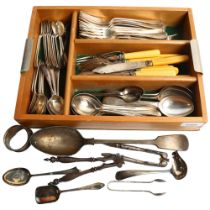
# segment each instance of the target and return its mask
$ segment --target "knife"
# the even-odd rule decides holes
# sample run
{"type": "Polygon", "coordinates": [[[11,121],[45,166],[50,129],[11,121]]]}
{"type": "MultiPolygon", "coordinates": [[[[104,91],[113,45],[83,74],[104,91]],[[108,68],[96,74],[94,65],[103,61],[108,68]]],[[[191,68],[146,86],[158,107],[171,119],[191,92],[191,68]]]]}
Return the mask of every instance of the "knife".
{"type": "Polygon", "coordinates": [[[131,70],[140,69],[144,67],[151,66],[153,65],[152,61],[144,61],[140,62],[132,62],[120,63],[112,64],[100,67],[95,68],[92,72],[102,74],[106,74],[119,72],[131,70]]]}

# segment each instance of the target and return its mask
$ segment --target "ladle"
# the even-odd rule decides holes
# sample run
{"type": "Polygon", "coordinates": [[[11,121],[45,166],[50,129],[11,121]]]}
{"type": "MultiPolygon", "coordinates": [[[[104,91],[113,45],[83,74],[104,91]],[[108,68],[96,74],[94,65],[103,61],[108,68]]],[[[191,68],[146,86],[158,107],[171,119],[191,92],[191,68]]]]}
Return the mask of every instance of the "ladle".
{"type": "Polygon", "coordinates": [[[35,195],[35,199],[38,204],[42,204],[54,202],[58,200],[60,196],[61,193],[68,192],[84,190],[99,190],[105,186],[103,183],[97,182],[92,184],[80,187],[66,190],[60,190],[57,186],[51,185],[47,186],[43,186],[36,188],[35,195]]]}
{"type": "Polygon", "coordinates": [[[182,179],[186,176],[187,172],[187,166],[185,162],[178,153],[177,151],[176,151],[172,153],[173,157],[173,164],[171,168],[172,169],[166,170],[132,170],[118,171],[115,176],[117,180],[122,180],[127,178],[136,176],[141,175],[149,174],[164,173],[171,173],[174,177],[174,178],[178,180],[182,179]]]}
{"type": "Polygon", "coordinates": [[[70,127],[64,126],[55,126],[44,128],[31,135],[29,135],[27,140],[24,146],[20,150],[14,149],[10,146],[10,142],[13,136],[17,133],[22,129],[25,129],[27,132],[32,131],[28,128],[24,128],[23,126],[15,125],[17,126],[13,126],[7,130],[4,136],[4,142],[6,147],[10,150],[19,151],[23,151],[27,149],[31,144],[38,150],[48,154],[60,156],[58,155],[70,155],[74,154],[80,150],[82,146],[89,144],[93,145],[96,144],[111,144],[115,143],[124,144],[148,144],[155,145],[159,148],[163,149],[178,150],[180,151],[187,150],[189,145],[187,137],[184,135],[177,134],[171,135],[160,136],[153,140],[109,140],[89,138],[84,138],[77,130],[70,127]]]}
{"type": "Polygon", "coordinates": [[[118,106],[102,104],[98,98],[93,95],[86,93],[79,93],[79,94],[74,95],[71,101],[71,107],[74,113],[76,113],[80,115],[96,115],[100,113],[114,113],[123,115],[136,116],[147,115],[151,115],[160,116],[160,113],[155,111],[154,107],[149,106],[148,103],[145,107],[144,105],[136,107],[134,106],[118,106]]]}
{"type": "Polygon", "coordinates": [[[139,87],[135,86],[128,86],[130,87],[125,87],[119,90],[107,92],[97,93],[93,93],[93,95],[98,96],[114,96],[118,97],[122,99],[126,102],[133,102],[139,100],[141,96],[143,93],[143,89],[139,87]]]}
{"type": "Polygon", "coordinates": [[[50,175],[60,175],[70,173],[78,173],[78,169],[77,168],[67,169],[69,170],[64,170],[60,171],[52,172],[37,174],[30,174],[30,171],[28,169],[24,168],[13,168],[15,169],[11,169],[4,173],[3,177],[3,181],[8,184],[11,185],[15,186],[19,186],[24,185],[28,183],[31,177],[41,176],[50,175]]]}

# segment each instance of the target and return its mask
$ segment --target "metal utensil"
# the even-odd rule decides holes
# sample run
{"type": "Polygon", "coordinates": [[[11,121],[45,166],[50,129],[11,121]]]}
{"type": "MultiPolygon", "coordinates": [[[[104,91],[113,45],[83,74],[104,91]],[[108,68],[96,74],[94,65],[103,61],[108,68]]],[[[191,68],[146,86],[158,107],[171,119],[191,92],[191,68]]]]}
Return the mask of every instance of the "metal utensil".
{"type": "MultiPolygon", "coordinates": [[[[45,66],[47,65],[41,64],[40,69],[43,73],[46,79],[49,86],[51,92],[51,96],[47,103],[47,108],[50,114],[63,114],[64,108],[64,99],[60,96],[59,95],[59,91],[58,93],[59,88],[59,84],[57,84],[56,83],[55,73],[53,69],[50,69],[45,66]]],[[[59,79],[58,77],[57,79],[57,83],[58,83],[59,79]]],[[[59,75],[57,76],[59,77],[59,75]]]]}
{"type": "Polygon", "coordinates": [[[143,89],[139,87],[135,86],[127,86],[129,87],[125,87],[121,89],[113,91],[109,91],[100,93],[91,93],[95,96],[114,96],[118,97],[122,99],[126,102],[133,102],[139,100],[141,96],[143,93],[143,89]]]}
{"type": "MultiPolygon", "coordinates": [[[[60,156],[61,155],[70,155],[74,154],[80,150],[82,146],[89,144],[93,145],[96,144],[110,144],[114,143],[125,144],[149,144],[154,145],[162,149],[177,150],[182,151],[187,150],[189,145],[187,137],[184,135],[179,134],[160,136],[153,140],[119,140],[113,139],[108,140],[102,139],[86,138],[82,137],[80,133],[75,129],[65,126],[55,126],[44,128],[29,136],[24,146],[20,150],[12,148],[10,144],[12,137],[22,129],[25,127],[19,126],[15,126],[15,130],[13,126],[7,130],[4,136],[4,143],[6,147],[10,150],[14,151],[21,152],[25,150],[32,144],[38,150],[48,154],[60,156]]],[[[27,130],[31,131],[28,127],[27,130]]]]}
{"type": "Polygon", "coordinates": [[[169,159],[164,158],[164,161],[162,158],[158,163],[156,162],[145,161],[137,159],[136,159],[122,155],[118,154],[105,153],[101,153],[102,157],[94,158],[93,157],[89,158],[79,158],[64,156],[58,157],[54,157],[46,158],[45,161],[49,161],[53,163],[56,162],[66,163],[79,162],[94,162],[98,161],[105,162],[108,160],[115,160],[117,156],[120,156],[123,160],[125,162],[130,162],[132,163],[145,165],[152,166],[163,167],[167,166],[168,160],[169,159]]]}
{"type": "Polygon", "coordinates": [[[81,115],[97,115],[101,113],[111,113],[121,115],[132,116],[151,115],[159,116],[159,112],[155,112],[157,111],[153,107],[146,105],[148,106],[140,106],[136,107],[132,106],[118,106],[102,104],[98,98],[91,94],[85,93],[81,93],[74,95],[71,101],[71,107],[74,112],[75,113],[81,115]]]}
{"type": "Polygon", "coordinates": [[[187,172],[187,166],[185,162],[178,153],[177,151],[176,151],[172,153],[173,159],[174,160],[172,165],[171,169],[167,170],[132,170],[118,171],[115,176],[117,180],[122,180],[131,177],[141,175],[151,174],[162,173],[171,173],[174,177],[174,178],[178,180],[182,179],[186,176],[187,172]]]}
{"type": "Polygon", "coordinates": [[[103,66],[114,63],[120,62],[124,62],[128,59],[136,59],[149,58],[153,57],[160,56],[160,50],[159,50],[155,49],[157,50],[149,50],[134,52],[126,53],[118,51],[115,51],[106,53],[102,53],[91,56],[87,56],[79,58],[76,59],[80,72],[88,72],[98,67],[103,66]]]}
{"type": "Polygon", "coordinates": [[[119,17],[112,18],[109,22],[102,17],[98,17],[88,14],[84,11],[80,11],[79,16],[79,36],[85,38],[91,38],[104,39],[108,38],[123,39],[171,39],[174,35],[168,35],[165,31],[165,24],[162,23],[162,21],[158,20],[130,19],[132,18],[117,18],[119,17]]]}
{"type": "Polygon", "coordinates": [[[81,176],[91,173],[101,170],[103,170],[107,168],[115,167],[119,167],[120,168],[124,164],[124,160],[122,156],[118,155],[116,155],[114,159],[113,158],[111,163],[104,163],[96,167],[93,167],[82,171],[74,172],[75,171],[66,174],[62,177],[58,179],[54,179],[53,181],[48,184],[50,185],[57,185],[62,182],[65,182],[73,180],[81,176]]]}
{"type": "Polygon", "coordinates": [[[42,72],[40,70],[38,77],[39,77],[38,82],[38,90],[36,95],[36,99],[34,105],[31,109],[30,111],[31,111],[30,113],[40,114],[44,114],[46,111],[47,98],[44,93],[44,77],[42,72]]]}
{"type": "Polygon", "coordinates": [[[151,60],[132,62],[119,63],[109,64],[104,66],[100,66],[92,70],[94,73],[103,74],[107,74],[125,71],[134,70],[139,70],[142,68],[152,66],[161,65],[176,64],[185,62],[189,60],[189,56],[187,55],[177,55],[177,56],[162,58],[160,58],[156,60],[151,60]]]}
{"type": "Polygon", "coordinates": [[[131,185],[136,185],[140,183],[142,184],[155,183],[155,182],[158,183],[162,183],[166,182],[165,180],[161,179],[154,179],[156,180],[146,181],[112,181],[108,182],[107,187],[107,189],[111,191],[124,192],[140,192],[149,193],[156,196],[160,196],[165,194],[165,192],[154,192],[150,190],[136,189],[137,188],[133,189],[125,189],[125,188],[114,187],[111,185],[121,185],[121,184],[125,185],[124,187],[127,185],[133,184],[131,185]]]}
{"type": "Polygon", "coordinates": [[[36,187],[35,195],[35,199],[38,204],[42,204],[54,202],[58,200],[60,196],[61,193],[68,192],[78,191],[85,190],[97,190],[101,189],[106,185],[102,184],[104,183],[98,182],[96,183],[95,183],[88,185],[76,188],[74,188],[66,190],[61,190],[56,186],[51,185],[45,186],[41,186],[37,188],[36,187]]]}
{"type": "Polygon", "coordinates": [[[37,174],[30,174],[30,171],[28,169],[24,168],[13,168],[15,169],[11,169],[4,173],[3,177],[3,181],[8,184],[11,185],[15,186],[19,186],[27,184],[31,178],[32,177],[40,176],[53,175],[59,175],[66,174],[71,172],[73,173],[77,173],[78,171],[78,169],[77,168],[67,169],[69,170],[64,170],[60,171],[52,172],[37,174]]]}
{"type": "Polygon", "coordinates": [[[147,101],[142,101],[144,100],[138,101],[139,106],[146,106],[148,105],[157,107],[164,115],[172,117],[182,117],[190,115],[194,110],[194,105],[192,100],[187,96],[183,94],[178,94],[174,95],[167,95],[160,100],[159,102],[147,101]]]}
{"type": "MultiPolygon", "coordinates": [[[[176,90],[176,94],[165,94],[165,96],[161,98],[162,99],[158,102],[154,101],[147,101],[141,100],[134,102],[130,102],[128,106],[132,106],[137,107],[142,106],[146,107],[149,106],[150,111],[152,106],[155,107],[152,109],[156,108],[161,111],[161,113],[165,115],[165,116],[174,117],[182,117],[190,115],[194,110],[194,105],[192,99],[183,93],[184,94],[180,94],[176,90]]],[[[103,100],[103,104],[120,106],[127,106],[128,104],[122,100],[118,98],[114,97],[104,97],[103,100]]],[[[170,91],[169,91],[169,92],[173,93],[170,91]]]]}
{"type": "Polygon", "coordinates": [[[166,96],[171,95],[183,95],[189,97],[191,99],[193,99],[193,95],[192,91],[188,88],[180,86],[170,86],[162,88],[159,92],[153,93],[143,93],[143,96],[142,94],[141,99],[146,100],[157,100],[159,101],[166,96]]]}

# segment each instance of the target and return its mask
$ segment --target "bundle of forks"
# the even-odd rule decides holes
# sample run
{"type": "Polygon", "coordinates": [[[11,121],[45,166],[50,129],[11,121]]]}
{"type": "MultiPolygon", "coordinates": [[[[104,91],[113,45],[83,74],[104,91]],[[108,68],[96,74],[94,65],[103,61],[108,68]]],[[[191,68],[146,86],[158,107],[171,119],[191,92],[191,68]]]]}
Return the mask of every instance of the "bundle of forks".
{"type": "Polygon", "coordinates": [[[98,39],[149,39],[164,40],[168,40],[172,39],[178,34],[168,35],[166,32],[166,25],[160,20],[151,20],[139,19],[121,18],[117,17],[113,18],[109,21],[104,21],[102,18],[91,15],[85,12],[81,11],[79,14],[79,36],[83,38],[98,39]]]}

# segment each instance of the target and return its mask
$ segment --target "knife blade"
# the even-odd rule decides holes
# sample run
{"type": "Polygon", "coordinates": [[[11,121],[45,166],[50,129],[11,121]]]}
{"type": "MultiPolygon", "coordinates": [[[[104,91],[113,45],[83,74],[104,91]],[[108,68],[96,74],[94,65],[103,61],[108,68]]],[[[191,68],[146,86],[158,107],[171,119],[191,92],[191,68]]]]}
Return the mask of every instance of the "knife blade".
{"type": "Polygon", "coordinates": [[[121,63],[111,64],[104,66],[95,68],[92,72],[102,74],[106,74],[120,72],[124,71],[133,70],[145,67],[151,66],[153,65],[152,61],[144,61],[140,62],[131,62],[121,63]]]}

